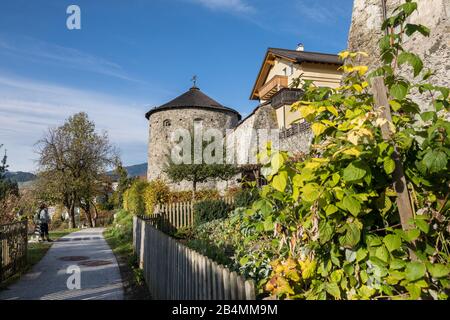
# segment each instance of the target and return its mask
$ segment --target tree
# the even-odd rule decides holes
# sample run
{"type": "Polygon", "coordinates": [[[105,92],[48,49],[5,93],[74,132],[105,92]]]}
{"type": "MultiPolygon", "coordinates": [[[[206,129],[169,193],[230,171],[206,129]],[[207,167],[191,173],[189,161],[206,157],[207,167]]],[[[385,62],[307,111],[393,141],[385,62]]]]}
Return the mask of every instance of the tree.
{"type": "Polygon", "coordinates": [[[98,191],[98,186],[108,167],[113,164],[117,157],[114,149],[111,145],[106,132],[100,134],[95,131],[95,124],[88,117],[86,113],[81,112],[70,117],[62,126],[49,129],[44,138],[38,141],[39,165],[39,177],[45,192],[53,202],[62,203],[69,211],[71,227],[75,225],[75,209],[78,204],[84,209],[89,226],[93,226],[91,214],[91,206],[98,191]]]}
{"type": "Polygon", "coordinates": [[[123,204],[123,197],[125,192],[131,185],[133,181],[133,178],[129,178],[127,170],[123,167],[122,163],[119,161],[116,165],[116,167],[114,173],[118,181],[117,189],[116,190],[113,195],[113,201],[114,207],[118,208],[122,206],[123,204]]]}
{"type": "MultiPolygon", "coordinates": [[[[7,164],[7,158],[6,149],[4,155],[2,158],[0,162],[0,201],[4,200],[9,194],[12,194],[18,196],[19,194],[18,186],[16,182],[11,181],[10,179],[6,178],[6,173],[9,166],[7,164]]],[[[3,146],[2,143],[1,145],[0,143],[0,150],[3,146]]]]}
{"type": "MultiPolygon", "coordinates": [[[[207,164],[203,161],[199,164],[189,164],[181,163],[179,164],[174,162],[171,157],[168,157],[168,162],[164,171],[168,176],[171,181],[176,182],[187,181],[192,182],[193,192],[194,194],[196,192],[198,183],[202,183],[212,179],[217,179],[225,181],[230,179],[239,172],[238,168],[234,165],[230,164],[223,164],[219,163],[207,164]]],[[[193,157],[194,148],[191,148],[193,157]]],[[[205,145],[203,145],[203,149],[205,149],[205,145]]]]}

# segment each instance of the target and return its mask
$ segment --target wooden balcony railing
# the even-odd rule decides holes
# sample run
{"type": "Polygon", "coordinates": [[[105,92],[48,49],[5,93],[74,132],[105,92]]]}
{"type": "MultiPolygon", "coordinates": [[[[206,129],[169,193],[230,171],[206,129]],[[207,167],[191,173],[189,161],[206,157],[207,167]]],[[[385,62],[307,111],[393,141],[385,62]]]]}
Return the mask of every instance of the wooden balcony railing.
{"type": "Polygon", "coordinates": [[[276,75],[263,86],[258,90],[260,100],[268,100],[276,93],[281,89],[284,88],[288,87],[288,77],[286,76],[276,75]]]}

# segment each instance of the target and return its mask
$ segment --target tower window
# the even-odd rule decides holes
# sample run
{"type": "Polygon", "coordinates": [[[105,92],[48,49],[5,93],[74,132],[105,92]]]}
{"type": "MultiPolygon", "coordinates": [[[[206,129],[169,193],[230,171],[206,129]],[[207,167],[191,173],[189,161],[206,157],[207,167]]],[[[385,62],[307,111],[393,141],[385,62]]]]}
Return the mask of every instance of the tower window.
{"type": "Polygon", "coordinates": [[[171,126],[171,121],[168,119],[167,119],[163,121],[163,125],[164,127],[168,127],[171,126]]]}

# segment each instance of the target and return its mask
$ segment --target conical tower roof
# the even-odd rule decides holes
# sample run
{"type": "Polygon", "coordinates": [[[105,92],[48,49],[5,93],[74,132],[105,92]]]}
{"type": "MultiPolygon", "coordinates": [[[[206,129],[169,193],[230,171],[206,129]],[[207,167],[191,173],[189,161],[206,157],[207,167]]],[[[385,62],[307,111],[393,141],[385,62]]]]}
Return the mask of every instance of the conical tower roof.
{"type": "Polygon", "coordinates": [[[202,92],[198,87],[194,86],[186,92],[172,100],[160,106],[154,108],[147,112],[145,116],[148,120],[150,116],[153,113],[164,110],[176,109],[185,108],[202,108],[206,109],[219,111],[224,112],[231,112],[237,114],[239,119],[241,118],[240,114],[235,110],[231,108],[222,105],[202,92]]]}

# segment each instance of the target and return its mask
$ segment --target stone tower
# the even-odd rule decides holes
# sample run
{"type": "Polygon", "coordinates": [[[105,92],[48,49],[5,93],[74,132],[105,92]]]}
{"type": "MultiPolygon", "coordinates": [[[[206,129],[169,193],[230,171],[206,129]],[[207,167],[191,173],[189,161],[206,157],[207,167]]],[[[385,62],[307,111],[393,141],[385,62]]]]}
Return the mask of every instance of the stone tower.
{"type": "MultiPolygon", "coordinates": [[[[410,19],[410,23],[423,24],[431,29],[431,34],[428,38],[421,35],[417,34],[406,40],[404,46],[406,50],[416,53],[422,58],[425,67],[430,68],[436,72],[436,75],[429,80],[434,84],[448,87],[450,84],[450,0],[415,0],[418,4],[418,11],[413,14],[410,19]]],[[[386,16],[390,16],[391,12],[400,4],[405,0],[354,0],[353,12],[348,44],[349,50],[354,51],[364,51],[370,54],[371,57],[368,62],[369,66],[374,67],[379,56],[378,41],[382,36],[381,27],[385,11],[386,16]]]]}
{"type": "MultiPolygon", "coordinates": [[[[190,130],[194,127],[194,122],[201,122],[203,129],[214,128],[222,130],[225,134],[225,129],[230,129],[235,127],[241,118],[240,114],[235,110],[224,106],[206,95],[195,86],[181,95],[165,104],[154,108],[147,112],[145,116],[149,121],[148,165],[147,180],[162,179],[167,180],[164,168],[167,162],[167,157],[170,153],[172,132],[180,128],[190,130]]],[[[180,184],[171,184],[172,188],[178,190],[190,190],[192,187],[190,183],[182,183],[180,184]]]]}

